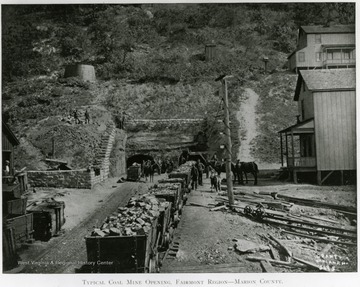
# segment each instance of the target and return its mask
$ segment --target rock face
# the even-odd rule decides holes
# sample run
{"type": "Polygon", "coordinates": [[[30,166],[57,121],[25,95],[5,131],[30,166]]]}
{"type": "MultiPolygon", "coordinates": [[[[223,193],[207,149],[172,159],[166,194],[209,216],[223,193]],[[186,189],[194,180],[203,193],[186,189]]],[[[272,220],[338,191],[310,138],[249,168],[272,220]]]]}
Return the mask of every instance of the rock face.
{"type": "Polygon", "coordinates": [[[143,151],[151,151],[174,150],[184,148],[193,147],[197,145],[196,136],[202,129],[203,119],[164,119],[162,120],[148,120],[130,121],[126,123],[126,129],[128,134],[127,147],[128,151],[137,153],[143,151]]]}

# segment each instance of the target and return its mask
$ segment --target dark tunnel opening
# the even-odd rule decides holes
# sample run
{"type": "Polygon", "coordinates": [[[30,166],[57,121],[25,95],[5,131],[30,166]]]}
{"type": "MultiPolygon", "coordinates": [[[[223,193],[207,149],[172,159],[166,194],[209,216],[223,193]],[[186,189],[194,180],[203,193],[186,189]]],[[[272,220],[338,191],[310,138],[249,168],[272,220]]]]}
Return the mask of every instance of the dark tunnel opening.
{"type": "Polygon", "coordinates": [[[154,162],[154,158],[152,156],[143,154],[137,154],[132,156],[127,159],[127,167],[128,167],[135,163],[142,164],[143,161],[146,160],[144,161],[150,160],[153,164],[154,162]]]}

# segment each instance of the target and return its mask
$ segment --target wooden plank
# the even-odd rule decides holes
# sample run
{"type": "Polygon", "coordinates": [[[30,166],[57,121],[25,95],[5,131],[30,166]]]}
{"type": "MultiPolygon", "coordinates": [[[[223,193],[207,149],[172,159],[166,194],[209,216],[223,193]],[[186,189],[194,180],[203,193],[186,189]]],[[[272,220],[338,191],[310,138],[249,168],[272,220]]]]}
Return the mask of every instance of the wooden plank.
{"type": "Polygon", "coordinates": [[[332,229],[345,232],[354,233],[355,233],[356,235],[357,231],[356,229],[350,229],[338,227],[330,226],[329,225],[317,224],[313,222],[309,222],[301,220],[292,219],[288,218],[273,216],[272,216],[274,219],[287,221],[289,222],[305,224],[311,226],[315,227],[319,227],[328,229],[332,229]]]}
{"type": "Polygon", "coordinates": [[[310,267],[315,269],[319,271],[321,270],[322,271],[326,271],[327,273],[327,270],[323,269],[319,266],[316,264],[302,259],[298,257],[293,256],[292,258],[297,261],[301,263],[309,266],[310,267]]]}
{"type": "Polygon", "coordinates": [[[329,171],[327,175],[321,180],[321,185],[323,183],[333,174],[334,170],[330,170],[332,171],[329,171]]]}
{"type": "Polygon", "coordinates": [[[292,252],[283,244],[282,243],[282,242],[270,234],[268,236],[278,244],[280,245],[280,246],[285,252],[287,256],[292,257],[292,252]]]}
{"type": "Polygon", "coordinates": [[[267,219],[263,219],[263,222],[273,224],[284,226],[291,228],[299,229],[311,232],[314,232],[328,235],[340,237],[350,239],[355,239],[358,237],[355,235],[340,234],[338,233],[332,232],[314,229],[301,226],[291,225],[284,223],[274,221],[267,219]]]}
{"type": "Polygon", "coordinates": [[[189,205],[194,206],[200,207],[204,207],[208,208],[209,206],[197,203],[191,202],[189,202],[189,205]]]}
{"type": "Polygon", "coordinates": [[[227,208],[226,205],[222,205],[222,206],[215,207],[209,210],[211,211],[215,211],[223,209],[226,209],[227,208]]]}
{"type": "Polygon", "coordinates": [[[333,243],[346,245],[351,246],[357,246],[357,243],[349,242],[344,242],[337,240],[333,240],[319,237],[310,235],[297,232],[294,232],[285,230],[281,230],[281,232],[297,236],[306,237],[304,238],[309,238],[320,241],[325,242],[329,242],[333,243]]]}
{"type": "Polygon", "coordinates": [[[245,259],[251,261],[267,261],[272,264],[284,266],[291,267],[295,267],[300,268],[303,266],[292,263],[291,263],[284,261],[278,260],[274,260],[269,258],[259,257],[249,256],[245,259]]]}
{"type": "Polygon", "coordinates": [[[341,210],[346,211],[355,212],[358,210],[355,208],[350,206],[334,204],[332,203],[324,202],[317,200],[308,199],[295,197],[283,195],[279,194],[278,197],[297,204],[304,204],[302,205],[321,207],[334,209],[337,210],[341,210]]]}
{"type": "Polygon", "coordinates": [[[273,267],[269,261],[260,261],[260,264],[262,268],[265,273],[275,273],[276,271],[274,267],[273,267]]]}

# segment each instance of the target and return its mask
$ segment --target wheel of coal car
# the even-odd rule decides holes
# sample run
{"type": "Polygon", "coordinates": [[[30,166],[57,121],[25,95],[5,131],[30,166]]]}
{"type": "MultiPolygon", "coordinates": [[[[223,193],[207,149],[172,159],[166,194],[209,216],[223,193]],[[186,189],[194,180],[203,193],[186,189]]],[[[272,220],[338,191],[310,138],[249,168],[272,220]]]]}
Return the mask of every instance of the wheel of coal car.
{"type": "Polygon", "coordinates": [[[177,227],[180,220],[179,214],[176,212],[174,215],[174,227],[176,228],[177,227]]]}
{"type": "Polygon", "coordinates": [[[169,229],[169,236],[170,240],[168,241],[172,242],[174,235],[174,229],[175,228],[171,227],[169,229]]]}
{"type": "Polygon", "coordinates": [[[181,216],[182,212],[183,204],[182,202],[179,204],[178,211],[181,216]]]}
{"type": "Polygon", "coordinates": [[[166,233],[164,236],[164,241],[163,246],[166,250],[169,246],[170,242],[170,237],[169,233],[166,233]]]}

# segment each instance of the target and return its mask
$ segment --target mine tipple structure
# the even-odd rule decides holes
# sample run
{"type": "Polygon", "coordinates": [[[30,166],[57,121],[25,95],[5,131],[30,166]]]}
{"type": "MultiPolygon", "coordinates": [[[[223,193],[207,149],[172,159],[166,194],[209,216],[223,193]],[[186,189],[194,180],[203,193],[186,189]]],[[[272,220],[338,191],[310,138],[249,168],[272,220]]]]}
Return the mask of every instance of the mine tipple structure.
{"type": "Polygon", "coordinates": [[[288,56],[288,65],[290,71],[298,71],[302,69],[315,69],[330,68],[355,67],[355,25],[337,25],[333,26],[304,26],[300,27],[298,37],[297,49],[288,56]]]}
{"type": "Polygon", "coordinates": [[[285,156],[287,168],[292,174],[296,184],[298,172],[309,172],[317,174],[317,183],[322,184],[331,176],[339,179],[341,185],[355,176],[356,164],[356,116],[355,69],[324,69],[322,70],[302,70],[298,77],[294,100],[298,102],[298,123],[280,131],[281,141],[281,161],[283,165],[285,156]],[[285,135],[285,145],[283,139],[285,135]],[[299,146],[295,143],[299,141],[299,146]]]}

